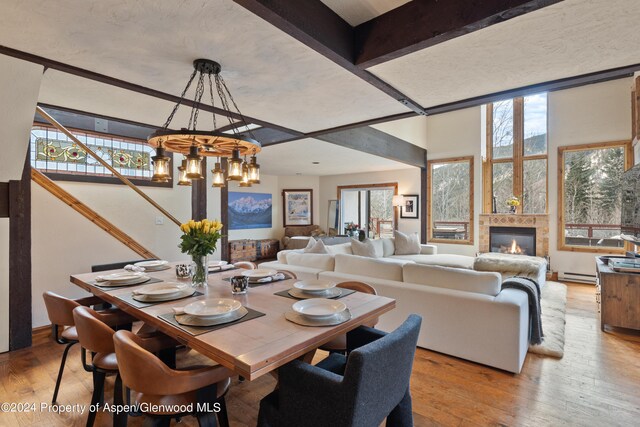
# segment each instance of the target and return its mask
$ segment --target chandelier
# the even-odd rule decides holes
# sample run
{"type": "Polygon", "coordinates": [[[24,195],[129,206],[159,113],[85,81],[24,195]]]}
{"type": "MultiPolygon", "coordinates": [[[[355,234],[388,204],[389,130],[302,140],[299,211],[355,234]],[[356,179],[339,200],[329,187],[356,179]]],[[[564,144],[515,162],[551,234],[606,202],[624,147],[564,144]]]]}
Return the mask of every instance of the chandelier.
{"type": "Polygon", "coordinates": [[[150,145],[156,148],[156,155],[151,158],[154,168],[153,182],[167,182],[170,178],[170,158],[166,155],[166,151],[184,154],[179,170],[178,185],[191,185],[192,180],[203,179],[201,162],[204,156],[217,158],[212,174],[212,187],[224,187],[227,181],[238,181],[240,187],[249,187],[260,182],[260,167],[257,161],[256,154],[261,151],[261,145],[254,138],[250,128],[220,74],[221,68],[219,63],[206,59],[198,59],[193,62],[194,69],[181,95],[162,128],[150,135],[147,140],[150,145]],[[217,131],[216,114],[212,113],[213,131],[196,130],[202,98],[207,87],[211,101],[211,106],[215,107],[214,89],[220,101],[221,108],[225,111],[231,130],[227,133],[217,131]],[[188,124],[178,131],[169,129],[173,117],[184,100],[187,93],[195,79],[197,82],[188,124]],[[228,158],[227,171],[222,168],[221,158],[228,158]],[[238,120],[233,122],[232,117],[238,120]]]}

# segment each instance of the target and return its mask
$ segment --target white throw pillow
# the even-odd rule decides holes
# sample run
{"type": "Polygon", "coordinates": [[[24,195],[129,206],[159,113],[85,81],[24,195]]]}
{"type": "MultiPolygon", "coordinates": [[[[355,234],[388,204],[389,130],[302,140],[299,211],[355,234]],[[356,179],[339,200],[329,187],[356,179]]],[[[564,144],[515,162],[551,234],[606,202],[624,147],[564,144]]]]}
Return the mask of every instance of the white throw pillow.
{"type": "Polygon", "coordinates": [[[302,252],[306,253],[325,254],[329,253],[328,252],[324,243],[322,240],[317,240],[316,242],[314,238],[314,244],[310,246],[309,243],[302,252]]]}
{"type": "Polygon", "coordinates": [[[332,254],[352,254],[351,244],[352,243],[349,242],[345,243],[333,245],[330,245],[326,246],[327,253],[332,254]]]}
{"type": "Polygon", "coordinates": [[[368,239],[363,242],[361,242],[355,239],[351,239],[351,248],[354,255],[367,257],[374,258],[378,257],[377,253],[376,248],[372,241],[368,240],[368,239]]]}
{"type": "Polygon", "coordinates": [[[410,235],[408,235],[398,231],[394,231],[395,243],[395,255],[409,255],[420,254],[420,244],[417,232],[410,235]]]}
{"type": "Polygon", "coordinates": [[[395,251],[395,247],[394,240],[393,238],[381,238],[380,240],[382,241],[383,247],[383,257],[388,257],[394,255],[395,251]]]}

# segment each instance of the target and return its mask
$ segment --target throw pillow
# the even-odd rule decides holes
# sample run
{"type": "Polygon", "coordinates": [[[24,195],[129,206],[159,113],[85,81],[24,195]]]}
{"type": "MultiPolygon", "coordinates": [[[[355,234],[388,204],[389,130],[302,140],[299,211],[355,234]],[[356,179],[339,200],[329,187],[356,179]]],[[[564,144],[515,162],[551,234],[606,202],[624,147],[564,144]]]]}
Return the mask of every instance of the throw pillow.
{"type": "Polygon", "coordinates": [[[394,231],[395,245],[395,255],[409,255],[420,254],[421,249],[419,240],[417,232],[409,235],[408,235],[398,231],[394,231]]]}
{"type": "Polygon", "coordinates": [[[324,243],[321,239],[316,241],[312,238],[311,237],[310,242],[307,246],[303,251],[305,253],[323,254],[327,254],[328,252],[324,243]],[[311,240],[314,240],[314,244],[310,246],[311,242],[311,240]]]}
{"type": "Polygon", "coordinates": [[[356,239],[351,239],[351,246],[353,254],[355,255],[374,258],[377,258],[376,249],[373,243],[368,239],[362,242],[356,239]]]}

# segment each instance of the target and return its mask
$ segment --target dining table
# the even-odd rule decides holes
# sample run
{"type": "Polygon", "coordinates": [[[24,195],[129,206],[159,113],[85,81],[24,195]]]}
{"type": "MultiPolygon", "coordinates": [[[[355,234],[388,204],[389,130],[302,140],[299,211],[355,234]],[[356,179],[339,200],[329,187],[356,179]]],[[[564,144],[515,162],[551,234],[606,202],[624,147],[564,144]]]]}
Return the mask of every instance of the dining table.
{"type": "MultiPolygon", "coordinates": [[[[138,319],[146,324],[231,370],[250,381],[268,373],[276,374],[278,368],[295,359],[308,359],[319,347],[335,338],[375,319],[395,307],[395,299],[359,292],[351,293],[340,298],[351,313],[351,318],[342,323],[331,326],[304,326],[285,319],[285,313],[292,311],[292,306],[297,300],[287,296],[286,291],[292,288],[297,279],[289,279],[250,285],[246,294],[233,295],[229,279],[249,270],[240,269],[224,270],[209,273],[207,286],[196,288],[197,293],[184,299],[155,303],[148,305],[138,304],[130,298],[133,292],[142,288],[147,284],[108,288],[101,286],[97,277],[125,271],[117,270],[70,275],[70,282],[138,319]],[[193,302],[215,298],[228,298],[236,300],[252,312],[261,314],[246,321],[239,320],[212,330],[205,330],[200,333],[193,333],[193,328],[184,328],[167,320],[172,318],[175,307],[183,307],[193,302]]],[[[169,263],[169,269],[145,273],[152,278],[151,282],[181,282],[176,278],[175,263],[169,263]]]]}

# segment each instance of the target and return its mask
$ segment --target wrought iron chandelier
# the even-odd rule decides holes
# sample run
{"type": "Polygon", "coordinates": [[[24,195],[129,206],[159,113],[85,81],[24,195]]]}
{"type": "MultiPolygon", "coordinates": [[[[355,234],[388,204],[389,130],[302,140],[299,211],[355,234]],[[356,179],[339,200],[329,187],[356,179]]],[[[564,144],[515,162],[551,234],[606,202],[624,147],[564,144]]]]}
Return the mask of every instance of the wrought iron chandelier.
{"type": "Polygon", "coordinates": [[[152,157],[154,169],[153,181],[167,182],[170,177],[169,157],[165,154],[167,150],[185,155],[179,170],[178,185],[191,185],[192,180],[202,179],[201,162],[204,156],[217,158],[212,174],[212,187],[224,187],[227,181],[238,181],[240,187],[249,187],[260,182],[260,167],[257,161],[256,154],[261,151],[261,145],[254,138],[250,128],[220,74],[221,68],[219,63],[206,59],[198,59],[193,62],[194,69],[180,97],[163,126],[148,137],[148,143],[156,149],[156,155],[152,157]],[[213,124],[213,131],[202,131],[196,129],[200,109],[199,107],[207,85],[212,107],[215,107],[214,88],[220,101],[221,108],[226,111],[231,134],[217,131],[216,114],[212,112],[213,124]],[[169,129],[173,117],[184,100],[193,80],[197,80],[188,126],[177,131],[169,129]],[[226,172],[222,167],[221,158],[229,158],[226,172]],[[246,161],[248,155],[251,161],[246,161]],[[238,120],[233,122],[232,117],[238,120]]]}

